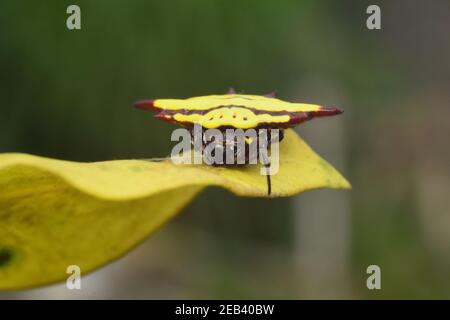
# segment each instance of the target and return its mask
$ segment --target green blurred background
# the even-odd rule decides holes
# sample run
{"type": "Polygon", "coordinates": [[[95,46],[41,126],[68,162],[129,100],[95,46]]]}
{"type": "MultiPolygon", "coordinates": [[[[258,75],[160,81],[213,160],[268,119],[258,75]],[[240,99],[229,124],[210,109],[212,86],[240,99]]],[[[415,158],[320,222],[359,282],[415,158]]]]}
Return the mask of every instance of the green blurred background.
{"type": "Polygon", "coordinates": [[[288,199],[262,199],[238,198],[221,189],[207,189],[176,218],[124,258],[83,278],[82,291],[69,291],[62,285],[12,293],[0,293],[0,298],[368,298],[450,298],[450,186],[449,182],[450,86],[450,4],[447,0],[433,1],[262,1],[187,0],[183,1],[98,0],[94,1],[10,1],[0,2],[0,152],[21,152],[79,161],[160,157],[171,152],[171,125],[152,119],[151,114],[131,108],[134,101],[146,98],[186,97],[225,92],[230,86],[243,93],[261,94],[276,90],[282,99],[338,106],[346,111],[341,117],[313,121],[299,127],[298,132],[315,150],[339,169],[353,184],[353,191],[313,191],[288,199]],[[371,4],[379,4],[382,14],[382,30],[371,31],[366,28],[366,8],[371,4]],[[382,274],[382,289],[369,291],[366,286],[366,268],[372,264],[380,265],[382,274]],[[82,30],[71,31],[66,28],[66,7],[76,3],[81,9],[82,30]]]}

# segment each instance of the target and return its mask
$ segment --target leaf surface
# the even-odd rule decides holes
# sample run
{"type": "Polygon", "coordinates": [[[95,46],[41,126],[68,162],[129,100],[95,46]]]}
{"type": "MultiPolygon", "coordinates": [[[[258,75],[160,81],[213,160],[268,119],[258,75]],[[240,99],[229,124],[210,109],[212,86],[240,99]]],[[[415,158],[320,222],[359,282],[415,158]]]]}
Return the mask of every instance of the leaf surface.
{"type": "MultiPolygon", "coordinates": [[[[66,272],[68,265],[78,265],[83,275],[122,256],[175,215],[206,186],[220,186],[239,196],[267,197],[266,176],[260,175],[260,166],[249,166],[245,168],[220,168],[203,165],[176,165],[169,161],[159,162],[140,160],[119,160],[89,163],[82,163],[52,159],[23,154],[0,154],[0,289],[17,289],[47,284],[65,279],[69,276],[66,272]]],[[[350,183],[329,164],[321,158],[292,130],[286,130],[285,138],[280,145],[280,171],[272,177],[272,196],[290,196],[310,189],[321,188],[350,189],[350,183]]]]}

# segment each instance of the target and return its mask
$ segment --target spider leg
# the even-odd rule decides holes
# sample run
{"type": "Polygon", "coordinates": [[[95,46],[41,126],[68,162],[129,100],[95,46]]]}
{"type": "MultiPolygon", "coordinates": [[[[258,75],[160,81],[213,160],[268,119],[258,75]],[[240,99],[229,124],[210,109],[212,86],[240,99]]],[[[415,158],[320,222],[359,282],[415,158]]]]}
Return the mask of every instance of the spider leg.
{"type": "Polygon", "coordinates": [[[269,197],[271,194],[271,180],[269,172],[270,168],[269,170],[270,166],[270,162],[267,167],[266,165],[267,172],[267,176],[268,192],[269,197]]]}
{"type": "Polygon", "coordinates": [[[267,182],[268,188],[268,194],[270,197],[271,193],[271,186],[270,169],[270,161],[263,152],[259,154],[262,156],[264,162],[263,164],[266,169],[267,182]]]}

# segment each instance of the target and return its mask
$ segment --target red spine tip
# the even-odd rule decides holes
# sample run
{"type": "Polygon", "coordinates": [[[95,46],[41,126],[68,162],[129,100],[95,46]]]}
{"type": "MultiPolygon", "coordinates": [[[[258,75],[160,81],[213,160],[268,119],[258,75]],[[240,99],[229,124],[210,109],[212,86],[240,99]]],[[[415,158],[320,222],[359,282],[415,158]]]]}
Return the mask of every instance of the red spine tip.
{"type": "Polygon", "coordinates": [[[173,122],[173,119],[171,115],[166,113],[163,111],[161,112],[160,112],[154,115],[153,117],[159,120],[165,121],[168,122],[173,122]]]}
{"type": "Polygon", "coordinates": [[[271,92],[263,95],[266,97],[271,98],[276,98],[277,93],[276,91],[273,91],[271,92]]]}
{"type": "Polygon", "coordinates": [[[337,115],[343,113],[343,110],[333,107],[328,107],[322,106],[318,111],[314,112],[314,115],[317,116],[328,116],[337,115]]]}
{"type": "Polygon", "coordinates": [[[155,109],[154,104],[154,100],[141,100],[136,102],[135,101],[134,105],[136,108],[144,110],[151,110],[155,109]]]}

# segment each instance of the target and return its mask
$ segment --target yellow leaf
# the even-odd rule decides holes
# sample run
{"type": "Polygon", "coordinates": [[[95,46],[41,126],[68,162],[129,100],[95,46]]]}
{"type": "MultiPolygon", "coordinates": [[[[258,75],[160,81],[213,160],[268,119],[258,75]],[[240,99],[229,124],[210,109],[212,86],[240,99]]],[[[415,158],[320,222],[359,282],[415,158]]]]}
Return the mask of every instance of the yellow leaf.
{"type": "MultiPolygon", "coordinates": [[[[140,160],[122,160],[88,163],[81,163],[51,159],[24,154],[0,154],[0,289],[16,289],[36,286],[63,280],[68,276],[66,272],[68,265],[78,265],[83,275],[123,255],[181,210],[200,191],[207,186],[220,186],[238,195],[263,197],[267,196],[266,177],[259,174],[259,166],[251,166],[244,168],[220,168],[203,165],[176,165],[169,162],[155,162],[140,160]]],[[[280,168],[278,173],[272,177],[272,196],[290,196],[306,190],[317,188],[350,188],[350,184],[330,165],[313,152],[292,130],[287,130],[285,138],[280,145],[280,168]]]]}

